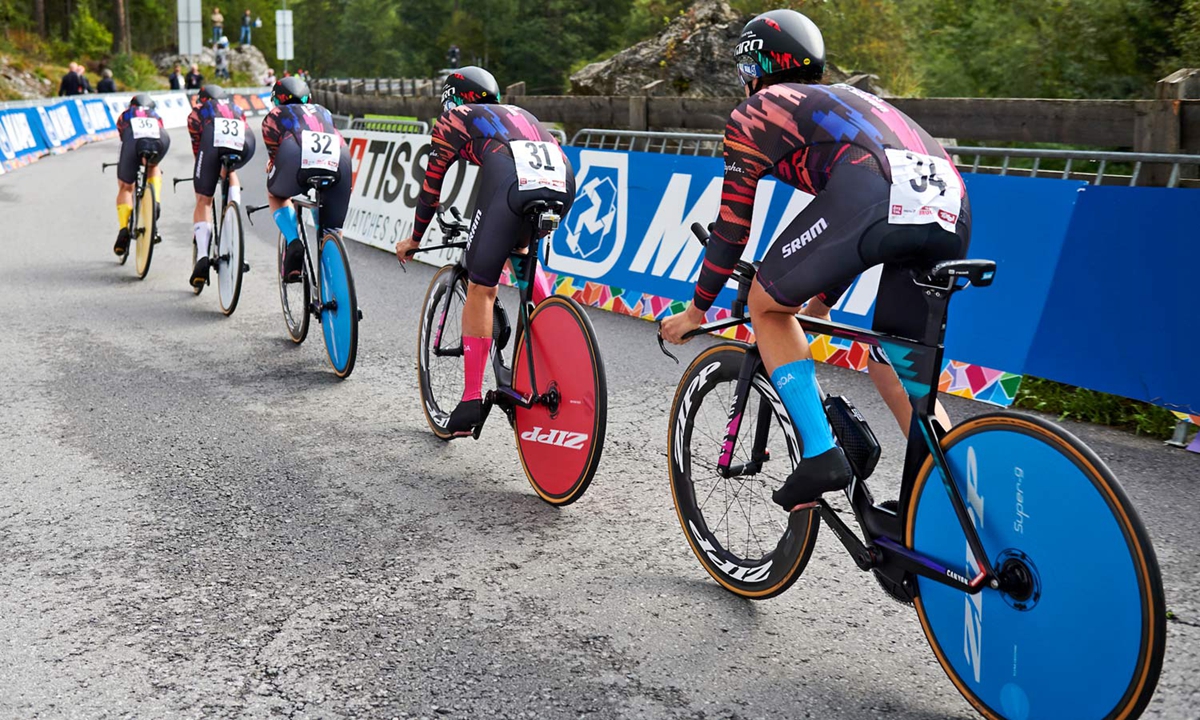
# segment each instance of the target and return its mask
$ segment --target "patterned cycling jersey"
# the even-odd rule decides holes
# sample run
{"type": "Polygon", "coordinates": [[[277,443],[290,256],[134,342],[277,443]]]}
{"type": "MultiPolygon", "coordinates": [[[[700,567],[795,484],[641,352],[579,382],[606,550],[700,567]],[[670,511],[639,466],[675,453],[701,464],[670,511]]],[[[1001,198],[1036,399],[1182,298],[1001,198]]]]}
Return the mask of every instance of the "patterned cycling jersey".
{"type": "Polygon", "coordinates": [[[695,289],[694,303],[703,310],[710,306],[729,276],[749,239],[757,184],[768,173],[790,186],[815,195],[823,190],[836,166],[848,163],[868,167],[890,181],[891,171],[886,153],[887,149],[908,150],[926,155],[949,156],[935,139],[900,111],[871,94],[846,85],[823,86],[785,83],[770,86],[750,97],[732,112],[725,131],[725,172],[720,213],[706,251],[703,267],[695,289]]]}
{"type": "Polygon", "coordinates": [[[130,119],[135,117],[142,118],[148,117],[158,119],[160,128],[164,126],[161,118],[153,109],[137,106],[133,106],[128,108],[118,116],[116,123],[119,137],[124,137],[125,130],[130,127],[130,119]]]}
{"type": "Polygon", "coordinates": [[[234,118],[244,120],[244,111],[227,98],[218,100],[210,100],[195,107],[189,115],[187,121],[187,126],[191,141],[194,156],[199,153],[203,132],[206,126],[212,125],[215,118],[234,118]]]}
{"type": "Polygon", "coordinates": [[[518,107],[505,105],[468,104],[456,107],[443,114],[436,123],[432,136],[430,155],[423,185],[417,205],[412,239],[419,243],[436,214],[443,180],[451,165],[460,159],[480,167],[495,158],[504,158],[504,162],[514,163],[510,143],[521,140],[548,142],[558,147],[558,143],[532,114],[518,107]]]}
{"type": "Polygon", "coordinates": [[[334,125],[331,113],[321,105],[310,103],[308,104],[289,104],[276,107],[264,119],[261,130],[264,142],[267,147],[269,156],[273,161],[281,143],[289,139],[296,144],[300,143],[303,130],[333,134],[339,138],[342,147],[347,146],[344,139],[334,125]]]}

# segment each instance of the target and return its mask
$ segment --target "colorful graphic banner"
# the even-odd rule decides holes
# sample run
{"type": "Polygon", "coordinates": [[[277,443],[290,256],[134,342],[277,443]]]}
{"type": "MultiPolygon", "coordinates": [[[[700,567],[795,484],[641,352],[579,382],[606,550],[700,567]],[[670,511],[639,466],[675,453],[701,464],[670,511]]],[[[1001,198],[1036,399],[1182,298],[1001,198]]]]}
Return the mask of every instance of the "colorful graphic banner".
{"type": "Polygon", "coordinates": [[[41,120],[35,107],[0,110],[0,162],[6,171],[12,170],[35,160],[48,152],[48,147],[41,128],[41,120]]]}

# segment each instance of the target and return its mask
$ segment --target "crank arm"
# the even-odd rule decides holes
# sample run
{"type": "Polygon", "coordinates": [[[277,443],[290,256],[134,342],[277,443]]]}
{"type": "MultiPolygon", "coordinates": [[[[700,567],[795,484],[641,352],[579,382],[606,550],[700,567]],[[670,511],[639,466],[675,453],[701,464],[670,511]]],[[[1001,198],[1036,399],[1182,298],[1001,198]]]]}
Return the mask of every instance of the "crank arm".
{"type": "Polygon", "coordinates": [[[861,570],[866,571],[877,565],[879,560],[878,555],[872,546],[865,545],[857,536],[842,520],[823,498],[818,498],[817,503],[817,509],[823,519],[846,549],[861,570]]]}
{"type": "Polygon", "coordinates": [[[982,571],[974,578],[969,580],[928,557],[909,549],[887,537],[881,537],[875,541],[887,552],[885,559],[909,572],[926,577],[969,594],[978,594],[988,582],[988,575],[982,571]]]}

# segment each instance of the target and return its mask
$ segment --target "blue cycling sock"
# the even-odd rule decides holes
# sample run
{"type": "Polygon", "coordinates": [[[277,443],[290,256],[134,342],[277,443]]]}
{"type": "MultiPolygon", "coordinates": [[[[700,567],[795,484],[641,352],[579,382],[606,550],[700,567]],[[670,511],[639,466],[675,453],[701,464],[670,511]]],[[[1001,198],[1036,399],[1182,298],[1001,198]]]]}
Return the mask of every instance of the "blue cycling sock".
{"type": "Polygon", "coordinates": [[[289,245],[299,239],[298,220],[296,212],[293,206],[289,205],[279,209],[273,213],[274,221],[281,232],[287,240],[289,245]]]}
{"type": "Polygon", "coordinates": [[[823,453],[835,447],[834,437],[824,409],[816,379],[814,361],[809,359],[795,361],[779,367],[771,374],[771,381],[778,392],[801,437],[803,444],[802,457],[809,458],[823,453]]]}

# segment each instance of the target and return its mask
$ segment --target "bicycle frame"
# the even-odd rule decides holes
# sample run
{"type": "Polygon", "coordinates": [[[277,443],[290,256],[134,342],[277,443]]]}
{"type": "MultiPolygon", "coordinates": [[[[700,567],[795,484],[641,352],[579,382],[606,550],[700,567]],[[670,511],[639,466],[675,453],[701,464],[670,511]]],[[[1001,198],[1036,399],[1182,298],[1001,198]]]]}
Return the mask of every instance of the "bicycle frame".
{"type": "MultiPolygon", "coordinates": [[[[943,345],[949,298],[963,288],[952,275],[943,286],[924,281],[928,320],[919,341],[820,320],[796,317],[806,332],[844,338],[884,349],[892,360],[912,403],[913,412],[902,477],[898,513],[876,505],[865,482],[857,477],[845,491],[857,521],[867,538],[864,543],[839,517],[823,498],[801,511],[816,510],[862,570],[876,570],[911,594],[915,591],[906,580],[906,573],[917,574],[974,595],[985,587],[1000,588],[1000,579],[985,553],[961,492],[955,482],[939,442],[945,433],[933,420],[944,351],[943,345]],[[974,578],[965,578],[934,559],[904,547],[904,524],[918,472],[930,456],[937,467],[979,572],[974,578]]],[[[757,473],[768,456],[766,447],[769,418],[760,417],[749,463],[730,466],[732,448],[736,444],[753,377],[763,363],[756,346],[749,347],[739,377],[717,470],[725,477],[757,473]]],[[[685,336],[692,337],[749,323],[745,305],[756,268],[741,261],[734,273],[740,287],[732,317],[703,325],[685,336]]],[[[760,405],[760,415],[772,412],[770,406],[760,405]]]]}

